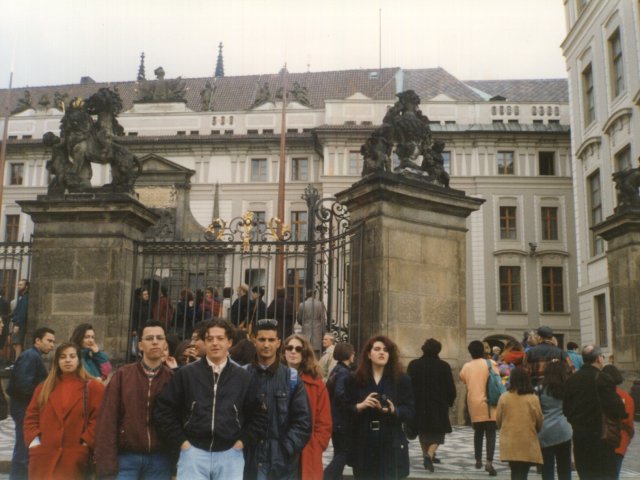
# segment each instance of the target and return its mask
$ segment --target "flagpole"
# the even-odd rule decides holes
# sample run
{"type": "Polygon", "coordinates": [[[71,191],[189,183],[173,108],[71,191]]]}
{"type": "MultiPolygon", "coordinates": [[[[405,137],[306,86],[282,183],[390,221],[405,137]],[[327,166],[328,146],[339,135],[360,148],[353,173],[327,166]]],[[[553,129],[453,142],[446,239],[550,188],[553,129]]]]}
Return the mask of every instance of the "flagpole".
{"type": "MultiPolygon", "coordinates": [[[[281,128],[280,147],[278,192],[277,217],[280,221],[278,228],[279,240],[282,240],[282,229],[281,225],[285,223],[285,190],[286,168],[286,116],[287,94],[287,69],[285,64],[283,70],[283,84],[281,128]]],[[[276,288],[280,287],[284,287],[284,252],[283,249],[277,257],[276,273],[275,284],[276,288]]]]}
{"type": "Polygon", "coordinates": [[[10,74],[8,91],[5,104],[5,113],[3,130],[2,141],[0,148],[0,220],[2,216],[4,202],[3,193],[5,167],[6,151],[6,146],[8,138],[8,126],[10,114],[10,101],[12,88],[13,68],[13,61],[10,74]]]}

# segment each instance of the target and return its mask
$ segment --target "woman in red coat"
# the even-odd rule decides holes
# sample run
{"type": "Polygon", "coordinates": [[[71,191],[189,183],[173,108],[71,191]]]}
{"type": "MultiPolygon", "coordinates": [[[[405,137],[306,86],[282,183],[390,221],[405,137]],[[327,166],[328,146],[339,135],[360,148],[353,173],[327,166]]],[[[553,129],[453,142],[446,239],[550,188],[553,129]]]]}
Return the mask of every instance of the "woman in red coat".
{"type": "Polygon", "coordinates": [[[37,387],[26,412],[24,423],[24,438],[29,451],[29,478],[38,480],[53,479],[82,479],[86,477],[90,451],[95,447],[95,431],[96,419],[105,388],[103,384],[86,373],[81,364],[77,345],[70,343],[64,343],[57,348],[50,372],[45,381],[37,387]]]}
{"type": "Polygon", "coordinates": [[[291,368],[297,369],[304,384],[310,405],[312,417],[312,434],[301,455],[301,480],[323,480],[323,471],[322,456],[328,445],[332,431],[332,422],[330,400],[312,348],[309,342],[305,337],[298,335],[291,335],[285,341],[285,362],[291,368]]]}

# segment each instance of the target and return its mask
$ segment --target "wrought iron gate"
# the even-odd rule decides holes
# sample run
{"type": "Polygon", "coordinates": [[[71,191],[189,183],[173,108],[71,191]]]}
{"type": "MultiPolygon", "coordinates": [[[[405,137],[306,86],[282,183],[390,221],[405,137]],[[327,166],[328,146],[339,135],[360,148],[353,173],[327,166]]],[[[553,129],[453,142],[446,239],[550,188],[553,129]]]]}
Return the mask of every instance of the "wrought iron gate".
{"type": "MultiPolygon", "coordinates": [[[[359,338],[350,331],[352,286],[362,284],[356,278],[361,261],[354,261],[354,252],[362,252],[361,248],[353,248],[354,243],[362,241],[361,228],[350,224],[348,209],[333,198],[320,198],[318,190],[309,184],[302,198],[307,202],[306,228],[301,228],[300,222],[291,228],[276,218],[267,221],[250,211],[227,222],[218,218],[207,229],[203,241],[143,241],[136,244],[134,275],[132,283],[135,287],[131,308],[131,331],[148,319],[152,318],[166,323],[171,331],[182,337],[188,337],[194,325],[210,315],[203,300],[206,288],[213,289],[214,298],[220,309],[216,314],[241,325],[244,318],[233,318],[230,306],[238,299],[237,287],[244,283],[250,290],[246,298],[247,308],[256,308],[255,303],[249,303],[253,288],[264,295],[265,307],[273,302],[279,288],[284,290],[285,301],[281,303],[274,302],[275,306],[270,316],[283,317],[282,305],[293,306],[294,318],[299,306],[305,299],[305,291],[313,290],[315,297],[324,303],[327,320],[321,331],[330,331],[340,340],[359,338]],[[140,298],[143,289],[149,292],[148,304],[140,298]]],[[[282,324],[281,335],[291,332],[290,325],[282,324]]]]}

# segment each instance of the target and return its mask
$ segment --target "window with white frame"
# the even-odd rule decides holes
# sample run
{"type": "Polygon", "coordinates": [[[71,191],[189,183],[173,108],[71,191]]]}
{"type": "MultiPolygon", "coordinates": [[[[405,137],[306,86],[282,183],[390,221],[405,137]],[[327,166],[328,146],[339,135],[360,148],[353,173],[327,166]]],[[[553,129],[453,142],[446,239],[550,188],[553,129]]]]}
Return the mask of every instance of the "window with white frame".
{"type": "Polygon", "coordinates": [[[349,151],[349,162],[348,175],[360,175],[362,168],[362,158],[359,150],[349,151]]]}
{"type": "Polygon", "coordinates": [[[514,151],[498,151],[496,156],[497,164],[497,168],[498,174],[503,175],[512,175],[515,173],[514,168],[514,151]]]}
{"type": "Polygon", "coordinates": [[[505,240],[517,240],[517,225],[516,216],[517,208],[514,206],[499,206],[500,220],[500,239],[505,240]]]}
{"type": "Polygon", "coordinates": [[[500,311],[505,312],[522,312],[521,291],[521,266],[500,266],[499,269],[500,295],[500,311]]]}
{"type": "Polygon", "coordinates": [[[541,216],[542,236],[542,240],[558,240],[558,207],[549,207],[545,206],[541,208],[541,216]]]}
{"type": "Polygon", "coordinates": [[[584,127],[588,126],[595,121],[595,104],[594,87],[592,65],[590,64],[582,71],[582,86],[583,108],[584,109],[583,113],[584,127]]]}
{"type": "Polygon", "coordinates": [[[267,159],[263,158],[257,159],[251,159],[251,181],[267,181],[267,159]]]}
{"type": "MultiPolygon", "coordinates": [[[[603,221],[600,173],[599,170],[597,170],[587,178],[587,186],[589,205],[589,226],[591,227],[603,221]]],[[[591,252],[593,256],[601,254],[604,252],[604,240],[591,231],[591,252]]]]}
{"type": "Polygon", "coordinates": [[[610,37],[608,42],[609,46],[609,50],[610,60],[609,64],[612,93],[612,98],[615,98],[625,91],[623,57],[620,30],[619,27],[610,37]]]}
{"type": "Polygon", "coordinates": [[[24,163],[10,163],[10,185],[23,185],[24,179],[24,163]]]}
{"type": "Polygon", "coordinates": [[[308,180],[309,176],[308,171],[308,167],[309,167],[307,158],[292,158],[292,181],[304,181],[308,180]]]}
{"type": "Polygon", "coordinates": [[[542,277],[542,302],[543,312],[564,312],[564,296],[563,273],[563,267],[542,267],[541,273],[542,277]]]}

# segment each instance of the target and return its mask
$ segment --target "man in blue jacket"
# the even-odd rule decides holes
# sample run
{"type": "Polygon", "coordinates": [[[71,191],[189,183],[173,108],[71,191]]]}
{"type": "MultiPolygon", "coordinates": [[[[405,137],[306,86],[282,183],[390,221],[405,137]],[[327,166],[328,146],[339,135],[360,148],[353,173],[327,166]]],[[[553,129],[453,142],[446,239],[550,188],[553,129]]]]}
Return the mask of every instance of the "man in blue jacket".
{"type": "Polygon", "coordinates": [[[180,368],[157,399],[154,413],[156,425],[162,436],[176,448],[181,449],[177,469],[177,477],[188,479],[218,479],[222,480],[242,478],[244,467],[244,449],[263,435],[267,420],[254,389],[248,372],[229,359],[228,352],[234,337],[234,327],[227,321],[220,319],[212,319],[200,331],[204,336],[206,356],[197,361],[180,368]]]}
{"type": "Polygon", "coordinates": [[[245,480],[293,480],[298,478],[300,453],[311,436],[312,424],[309,402],[303,383],[299,378],[296,371],[279,363],[279,352],[281,341],[278,336],[278,321],[271,319],[263,319],[256,322],[255,335],[256,357],[254,362],[246,367],[252,376],[252,382],[256,387],[260,399],[266,409],[268,419],[267,438],[249,449],[246,454],[245,480]]]}
{"type": "Polygon", "coordinates": [[[37,385],[47,377],[47,371],[41,356],[48,354],[55,346],[55,333],[51,328],[41,327],[34,332],[33,339],[33,346],[25,351],[18,357],[12,370],[7,390],[7,394],[11,397],[10,412],[15,424],[15,442],[10,473],[10,480],[28,479],[28,452],[24,443],[23,424],[26,410],[37,385]]]}

